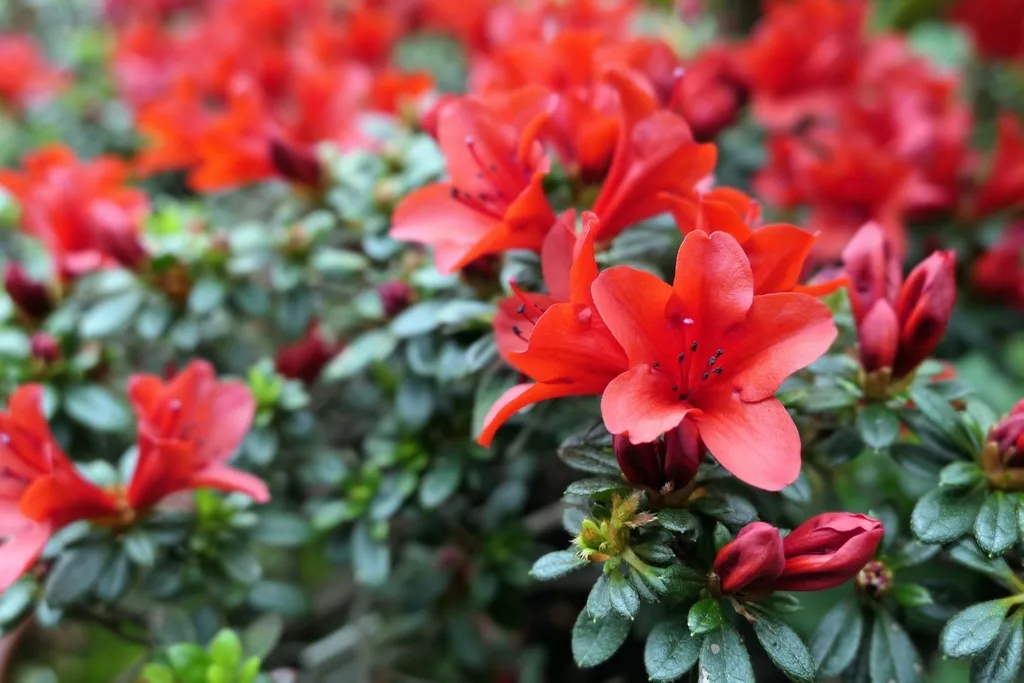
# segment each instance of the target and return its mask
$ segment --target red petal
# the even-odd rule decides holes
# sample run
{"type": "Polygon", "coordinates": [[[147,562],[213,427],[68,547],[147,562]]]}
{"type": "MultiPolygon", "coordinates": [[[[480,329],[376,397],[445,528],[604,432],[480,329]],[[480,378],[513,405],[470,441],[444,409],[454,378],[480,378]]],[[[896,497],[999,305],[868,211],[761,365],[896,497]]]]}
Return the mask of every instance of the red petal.
{"type": "MultiPolygon", "coordinates": [[[[517,362],[518,356],[528,349],[528,341],[531,337],[535,325],[541,314],[529,306],[524,309],[525,316],[517,312],[525,304],[517,295],[501,301],[493,321],[496,343],[501,357],[508,363],[522,372],[517,362]],[[519,335],[515,334],[513,327],[519,330],[519,335]]],[[[548,295],[528,293],[527,297],[537,308],[546,309],[559,302],[548,295]]]]}
{"type": "Polygon", "coordinates": [[[455,271],[474,259],[470,254],[476,245],[487,236],[489,232],[501,229],[502,225],[500,220],[474,210],[451,197],[451,185],[441,183],[427,186],[409,194],[395,210],[389,235],[394,239],[434,246],[437,269],[446,274],[455,271]]]}
{"type": "Polygon", "coordinates": [[[21,530],[9,536],[0,547],[0,592],[4,591],[19,579],[34,564],[52,535],[52,527],[48,524],[36,524],[26,520],[26,526],[21,530]]]}
{"type": "Polygon", "coordinates": [[[240,492],[250,497],[257,503],[267,503],[270,499],[270,493],[264,481],[254,475],[229,467],[221,465],[216,465],[196,473],[191,480],[191,488],[211,488],[226,492],[240,492]]]}
{"type": "Polygon", "coordinates": [[[773,224],[754,231],[747,241],[743,243],[743,248],[749,259],[753,275],[755,294],[792,291],[798,283],[805,261],[813,246],[815,239],[814,235],[793,225],[783,224],[773,224]]]}
{"type": "Polygon", "coordinates": [[[156,441],[140,433],[138,446],[139,452],[135,469],[128,487],[127,496],[128,505],[137,510],[147,510],[158,504],[162,499],[171,494],[188,488],[188,482],[193,472],[195,460],[194,449],[190,444],[178,441],[156,441]]]}
{"type": "Polygon", "coordinates": [[[869,372],[885,368],[892,368],[895,360],[899,345],[899,323],[895,312],[888,301],[878,300],[858,324],[857,330],[861,363],[864,369],[869,372]]]}
{"type": "Polygon", "coordinates": [[[252,424],[256,410],[255,400],[251,392],[245,384],[239,381],[228,381],[217,384],[209,415],[205,415],[197,442],[197,464],[206,464],[225,461],[236,453],[252,424]]]}
{"type": "Polygon", "coordinates": [[[609,330],[624,350],[631,365],[659,362],[664,363],[674,362],[682,343],[677,332],[672,329],[666,313],[679,307],[673,288],[653,274],[627,266],[617,266],[602,272],[592,286],[592,293],[596,306],[609,330]]]}
{"type": "Polygon", "coordinates": [[[544,282],[548,292],[556,301],[566,302],[570,301],[570,273],[574,259],[575,244],[577,239],[575,229],[575,210],[570,209],[559,215],[557,221],[545,237],[541,252],[541,263],[544,282]]]}
{"type": "Polygon", "coordinates": [[[632,443],[637,444],[654,441],[664,433],[678,426],[689,413],[699,414],[689,402],[679,400],[677,391],[672,390],[673,379],[669,374],[655,369],[645,363],[632,368],[610,382],[604,392],[601,403],[601,410],[605,425],[609,432],[629,437],[632,443]]]}
{"type": "Polygon", "coordinates": [[[724,369],[723,377],[745,401],[756,401],[772,396],[784,380],[798,370],[807,366],[826,352],[838,334],[831,313],[823,303],[807,295],[791,293],[776,293],[755,297],[744,325],[736,330],[743,337],[732,347],[725,341],[727,352],[720,360],[724,369]]]}
{"type": "Polygon", "coordinates": [[[24,516],[38,522],[48,522],[58,528],[79,520],[103,517],[118,513],[118,505],[111,495],[85,479],[74,470],[62,470],[52,475],[36,479],[23,494],[20,503],[20,510],[24,516]]]}
{"type": "Polygon", "coordinates": [[[798,431],[790,415],[778,400],[771,398],[754,403],[747,403],[741,400],[737,392],[710,392],[701,396],[700,411],[695,418],[702,438],[709,450],[722,466],[743,482],[764,490],[777,491],[792,483],[799,476],[801,445],[798,431]]]}
{"type": "Polygon", "coordinates": [[[694,320],[702,340],[717,340],[723,331],[744,320],[753,300],[753,278],[749,262],[741,246],[733,236],[719,232],[710,235],[695,230],[686,236],[678,252],[673,288],[681,299],[685,313],[694,320]]]}
{"type": "Polygon", "coordinates": [[[545,384],[538,383],[518,384],[506,391],[495,403],[488,412],[484,420],[483,427],[476,441],[482,446],[486,447],[490,445],[497,431],[507,420],[526,407],[545,400],[561,397],[599,393],[601,389],[584,383],[545,384]]]}

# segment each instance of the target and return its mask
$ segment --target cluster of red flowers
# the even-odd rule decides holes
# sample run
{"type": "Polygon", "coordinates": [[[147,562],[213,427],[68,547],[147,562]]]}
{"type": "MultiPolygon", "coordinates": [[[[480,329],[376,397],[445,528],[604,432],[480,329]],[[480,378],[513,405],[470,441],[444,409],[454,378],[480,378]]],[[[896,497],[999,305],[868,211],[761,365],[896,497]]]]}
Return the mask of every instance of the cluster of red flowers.
{"type": "Polygon", "coordinates": [[[48,63],[35,43],[28,37],[21,35],[0,35],[0,107],[5,107],[15,111],[20,111],[34,102],[52,94],[66,84],[66,79],[62,72],[48,63]]]}
{"type": "Polygon", "coordinates": [[[53,437],[43,412],[43,389],[37,385],[24,385],[10,398],[8,412],[0,413],[0,532],[6,539],[0,564],[0,591],[6,588],[32,566],[53,533],[79,519],[110,527],[126,527],[176,492],[205,487],[245,493],[261,503],[269,499],[267,487],[260,479],[229,467],[226,463],[240,445],[254,418],[255,402],[246,385],[233,381],[219,382],[211,365],[197,360],[168,382],[151,375],[133,375],[128,382],[128,393],[138,419],[137,461],[129,483],[104,489],[84,478],[53,437]]]}

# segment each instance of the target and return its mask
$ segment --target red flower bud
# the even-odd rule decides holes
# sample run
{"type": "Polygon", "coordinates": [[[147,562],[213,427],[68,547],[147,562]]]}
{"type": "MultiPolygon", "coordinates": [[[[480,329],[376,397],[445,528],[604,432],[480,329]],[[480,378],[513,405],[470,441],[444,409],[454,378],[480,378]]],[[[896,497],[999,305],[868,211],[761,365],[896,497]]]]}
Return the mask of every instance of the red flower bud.
{"type": "Polygon", "coordinates": [[[55,362],[60,359],[62,352],[60,344],[52,335],[43,332],[39,332],[32,335],[30,344],[32,356],[37,359],[42,361],[47,364],[55,362]]]}
{"type": "Polygon", "coordinates": [[[635,486],[643,486],[656,491],[669,492],[681,489],[691,482],[706,452],[706,448],[700,438],[698,428],[689,420],[684,420],[679,426],[654,442],[632,444],[627,436],[613,435],[613,445],[620,468],[628,481],[635,486]]]}
{"type": "Polygon", "coordinates": [[[842,257],[845,269],[850,281],[849,296],[854,316],[858,324],[867,314],[878,300],[895,301],[898,294],[901,280],[900,262],[887,239],[883,228],[876,223],[872,222],[865,225],[859,230],[843,250],[842,257]]]}
{"type": "Polygon", "coordinates": [[[270,142],[270,158],[272,166],[280,176],[292,182],[310,187],[319,187],[323,180],[323,171],[321,163],[312,152],[297,145],[293,145],[278,137],[273,137],[270,142]]]}
{"type": "Polygon", "coordinates": [[[869,372],[892,367],[896,357],[899,343],[899,323],[895,312],[888,301],[881,299],[876,301],[870,310],[858,324],[857,330],[861,363],[864,369],[869,372]]]}
{"type": "Polygon", "coordinates": [[[713,571],[720,579],[722,593],[732,594],[747,590],[752,590],[769,585],[782,574],[785,563],[783,551],[783,541],[777,528],[763,522],[754,522],[744,527],[733,540],[719,551],[714,562],[713,571]]]}
{"type": "Polygon", "coordinates": [[[325,365],[343,348],[343,344],[326,339],[318,322],[314,321],[308,329],[304,337],[294,344],[283,347],[279,350],[276,359],[276,368],[279,374],[292,379],[297,379],[309,384],[315,382],[325,365]]]}
{"type": "Polygon", "coordinates": [[[812,518],[795,529],[782,541],[785,558],[785,566],[781,576],[771,583],[772,590],[805,591],[824,590],[835,587],[853,578],[872,558],[884,534],[884,529],[881,521],[860,514],[844,513],[825,513],[812,518]]]}
{"type": "Polygon", "coordinates": [[[956,256],[954,251],[935,252],[912,271],[904,283],[896,304],[896,312],[901,324],[899,350],[893,368],[893,377],[899,378],[907,375],[935,350],[946,330],[955,303],[956,293],[955,274],[956,256]]]}
{"type": "Polygon", "coordinates": [[[137,221],[129,212],[122,207],[110,201],[95,201],[88,209],[89,219],[95,232],[96,248],[126,268],[135,270],[145,262],[147,254],[139,239],[137,221]]]}
{"type": "Polygon", "coordinates": [[[4,285],[7,292],[18,309],[25,315],[34,320],[42,320],[53,310],[54,306],[53,296],[48,288],[42,284],[32,279],[20,264],[13,262],[7,268],[4,278],[4,285]]]}
{"type": "Polygon", "coordinates": [[[1016,404],[1007,417],[995,425],[990,432],[988,442],[996,444],[999,460],[1005,465],[1019,465],[1014,461],[1024,460],[1024,398],[1016,404]]]}
{"type": "Polygon", "coordinates": [[[383,284],[378,287],[378,293],[380,297],[384,313],[389,318],[397,315],[403,311],[411,304],[414,293],[412,287],[404,281],[398,280],[393,280],[383,284]]]}

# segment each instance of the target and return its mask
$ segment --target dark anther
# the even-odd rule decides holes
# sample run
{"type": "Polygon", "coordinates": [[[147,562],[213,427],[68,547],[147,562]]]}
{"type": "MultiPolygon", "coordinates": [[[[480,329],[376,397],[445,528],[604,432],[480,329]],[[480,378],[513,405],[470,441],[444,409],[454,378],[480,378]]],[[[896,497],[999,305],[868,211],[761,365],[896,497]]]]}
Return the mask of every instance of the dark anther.
{"type": "Polygon", "coordinates": [[[703,381],[704,380],[706,380],[709,378],[709,374],[708,372],[704,372],[702,376],[703,381]]]}
{"type": "Polygon", "coordinates": [[[652,365],[652,367],[656,369],[660,367],[660,362],[655,361],[652,365]]]}
{"type": "Polygon", "coordinates": [[[521,331],[519,327],[513,324],[512,329],[515,336],[519,337],[522,341],[528,341],[521,331]]]}
{"type": "Polygon", "coordinates": [[[698,343],[697,341],[693,341],[691,345],[691,351],[696,351],[698,347],[698,343]]]}
{"type": "Polygon", "coordinates": [[[686,400],[687,396],[685,394],[681,394],[678,396],[678,400],[682,401],[686,400]]]}
{"type": "Polygon", "coordinates": [[[725,351],[721,348],[719,348],[716,352],[716,356],[721,356],[724,352],[725,351]]]}
{"type": "Polygon", "coordinates": [[[456,187],[452,187],[450,190],[450,194],[452,198],[457,199],[459,195],[459,191],[456,187]]]}
{"type": "Polygon", "coordinates": [[[680,362],[682,362],[685,356],[685,353],[680,353],[678,356],[677,360],[680,362]]]}
{"type": "Polygon", "coordinates": [[[713,370],[716,374],[720,374],[723,372],[724,368],[722,367],[718,367],[713,370]]]}
{"type": "Polygon", "coordinates": [[[525,304],[521,304],[517,309],[517,314],[521,315],[524,314],[525,310],[525,304]]]}
{"type": "Polygon", "coordinates": [[[678,390],[678,386],[674,384],[675,385],[672,385],[671,389],[673,392],[677,392],[678,390]]]}
{"type": "Polygon", "coordinates": [[[713,366],[717,360],[717,356],[713,356],[711,357],[710,357],[708,362],[708,366],[713,366]]]}

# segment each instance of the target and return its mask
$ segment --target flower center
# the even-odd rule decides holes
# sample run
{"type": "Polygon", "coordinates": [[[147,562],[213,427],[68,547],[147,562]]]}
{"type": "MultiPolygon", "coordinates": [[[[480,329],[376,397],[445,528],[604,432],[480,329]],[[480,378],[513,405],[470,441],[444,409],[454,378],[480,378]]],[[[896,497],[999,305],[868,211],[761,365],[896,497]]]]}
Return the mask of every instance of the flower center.
{"type": "Polygon", "coordinates": [[[497,155],[486,155],[486,150],[471,137],[466,137],[465,144],[477,169],[476,178],[490,187],[490,191],[481,191],[473,192],[461,189],[453,185],[451,189],[451,197],[472,209],[496,218],[501,219],[512,200],[519,195],[525,185],[525,173],[520,167],[514,153],[508,163],[501,163],[497,155]]]}

